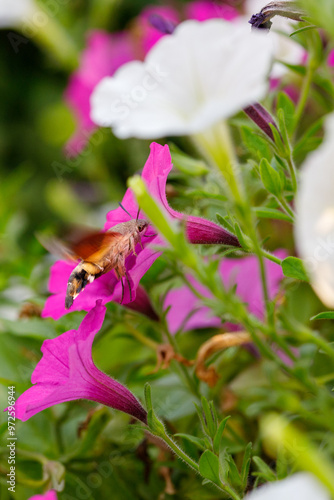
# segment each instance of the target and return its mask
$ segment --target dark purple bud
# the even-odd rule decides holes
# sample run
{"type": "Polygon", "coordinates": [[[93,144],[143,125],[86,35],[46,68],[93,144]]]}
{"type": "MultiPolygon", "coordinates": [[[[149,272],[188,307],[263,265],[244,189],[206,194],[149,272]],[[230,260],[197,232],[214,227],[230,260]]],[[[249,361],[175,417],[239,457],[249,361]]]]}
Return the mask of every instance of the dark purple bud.
{"type": "Polygon", "coordinates": [[[259,13],[253,15],[249,21],[253,29],[265,29],[269,31],[273,22],[269,21],[276,15],[288,18],[293,20],[300,21],[304,21],[303,17],[306,13],[299,8],[297,2],[291,1],[274,1],[269,3],[264,7],[263,7],[259,13]]]}
{"type": "Polygon", "coordinates": [[[270,124],[274,126],[278,131],[278,128],[273,118],[267,110],[259,103],[254,104],[244,108],[244,111],[251,120],[267,135],[270,139],[274,141],[274,136],[270,127],[270,124]]]}
{"type": "Polygon", "coordinates": [[[252,25],[252,29],[263,29],[269,31],[272,25],[272,23],[270,20],[266,20],[266,16],[260,12],[261,13],[254,14],[248,22],[252,25]]]}
{"type": "Polygon", "coordinates": [[[174,31],[177,25],[174,21],[164,18],[158,14],[154,13],[150,15],[148,19],[151,25],[161,33],[164,34],[172,34],[174,31]]]}

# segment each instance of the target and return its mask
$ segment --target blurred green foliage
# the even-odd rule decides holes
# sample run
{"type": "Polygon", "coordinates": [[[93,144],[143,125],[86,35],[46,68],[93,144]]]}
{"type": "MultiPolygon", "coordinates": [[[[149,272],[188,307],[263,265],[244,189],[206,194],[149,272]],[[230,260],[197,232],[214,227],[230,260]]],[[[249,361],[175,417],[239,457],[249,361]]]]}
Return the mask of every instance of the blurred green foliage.
{"type": "MultiPolygon", "coordinates": [[[[142,169],[149,152],[149,141],[117,140],[110,131],[98,131],[99,140],[91,143],[72,167],[64,155],[64,145],[74,131],[75,121],[63,98],[70,72],[34,39],[22,44],[15,54],[7,36],[13,30],[0,30],[0,318],[0,400],[6,408],[7,386],[15,385],[17,394],[29,388],[31,374],[39,359],[41,342],[78,326],[85,313],[71,313],[57,321],[36,317],[19,319],[23,303],[30,302],[42,307],[47,296],[47,281],[52,258],[39,244],[35,235],[42,230],[65,235],[72,223],[102,228],[106,213],[122,199],[128,177],[142,169]],[[69,167],[59,179],[57,165],[69,167]]],[[[132,330],[159,344],[166,342],[163,325],[113,303],[108,305],[107,319],[94,345],[94,359],[98,367],[125,384],[142,400],[144,383],[150,381],[155,411],[192,459],[198,461],[201,453],[217,434],[201,427],[194,402],[200,408],[202,395],[214,401],[217,414],[214,426],[223,420],[226,425],[219,444],[213,443],[199,463],[204,476],[216,482],[219,468],[241,493],[255,483],[279,479],[295,470],[291,456],[278,457],[263,443],[259,428],[263,415],[272,411],[280,412],[290,419],[334,460],[334,446],[330,390],[333,384],[333,360],[307,333],[312,326],[328,343],[334,340],[331,321],[310,320],[324,308],[308,286],[290,276],[284,280],[277,315],[289,349],[299,348],[299,354],[290,371],[277,366],[275,360],[264,357],[255,360],[248,350],[234,346],[212,358],[220,378],[216,387],[210,388],[194,376],[193,369],[186,368],[191,385],[179,363],[174,360],[167,370],[155,370],[157,359],[156,352],[136,338],[132,330]],[[214,464],[216,476],[211,477],[206,462],[214,464]]],[[[82,499],[150,499],[163,498],[210,500],[227,497],[211,484],[202,484],[202,479],[126,416],[84,400],[47,409],[26,422],[17,422],[17,486],[15,496],[7,490],[6,413],[0,420],[0,496],[2,500],[24,500],[53,486],[64,474],[65,488],[58,496],[59,500],[82,499]]],[[[231,122],[246,187],[256,216],[260,235],[269,251],[281,246],[293,254],[294,246],[289,216],[282,217],[281,202],[291,200],[293,193],[291,180],[268,140],[241,112],[231,122]],[[268,173],[275,171],[275,184],[268,183],[268,173]]],[[[223,190],[206,164],[198,157],[194,163],[181,155],[194,155],[193,147],[184,139],[173,138],[176,168],[168,179],[173,193],[170,203],[181,211],[202,216],[234,225],[223,190]]],[[[265,104],[276,115],[282,109],[280,125],[291,141],[295,160],[300,165],[308,153],[321,143],[323,116],[334,107],[333,77],[322,58],[314,78],[316,83],[311,89],[308,111],[295,137],[294,103],[275,90],[265,104]]],[[[55,18],[69,35],[78,53],[84,46],[87,31],[95,27],[115,31],[125,28],[147,3],[140,1],[76,0],[63,3],[55,18]]],[[[160,258],[142,280],[156,310],[160,313],[162,296],[168,289],[179,284],[177,253],[160,258]]],[[[178,350],[188,359],[194,359],[200,346],[218,331],[204,330],[178,333],[175,340],[178,350]]],[[[294,66],[285,77],[284,84],[293,84],[299,89],[305,76],[305,66],[294,66]]],[[[307,0],[315,20],[333,35],[330,21],[314,1],[307,0]]],[[[222,251],[220,247],[192,249],[200,259],[222,251]]],[[[297,35],[304,47],[315,44],[308,31],[297,35]]],[[[323,1],[326,12],[333,6],[323,1]]],[[[224,318],[224,303],[218,312],[224,318]]]]}

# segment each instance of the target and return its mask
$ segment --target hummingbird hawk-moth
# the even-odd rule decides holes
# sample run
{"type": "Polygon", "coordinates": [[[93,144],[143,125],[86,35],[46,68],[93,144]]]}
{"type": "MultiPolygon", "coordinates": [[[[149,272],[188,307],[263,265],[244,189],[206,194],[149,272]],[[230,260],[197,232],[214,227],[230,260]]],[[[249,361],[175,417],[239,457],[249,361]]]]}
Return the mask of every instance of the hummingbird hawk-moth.
{"type": "MultiPolygon", "coordinates": [[[[70,275],[68,280],[65,301],[65,308],[68,309],[73,305],[73,301],[86,286],[88,284],[113,269],[117,279],[121,280],[122,288],[122,294],[121,303],[123,303],[124,295],[124,287],[123,278],[125,278],[128,284],[131,303],[132,297],[130,283],[125,264],[126,258],[132,253],[136,255],[135,249],[137,244],[142,245],[141,237],[144,236],[149,223],[146,219],[138,219],[139,211],[137,217],[127,222],[120,223],[112,227],[107,232],[95,232],[85,236],[75,243],[68,246],[57,241],[49,242],[41,241],[46,248],[54,253],[61,253],[64,258],[77,262],[80,258],[80,261],[70,275]]],[[[120,204],[119,204],[124,211],[131,217],[128,211],[120,204]]]]}

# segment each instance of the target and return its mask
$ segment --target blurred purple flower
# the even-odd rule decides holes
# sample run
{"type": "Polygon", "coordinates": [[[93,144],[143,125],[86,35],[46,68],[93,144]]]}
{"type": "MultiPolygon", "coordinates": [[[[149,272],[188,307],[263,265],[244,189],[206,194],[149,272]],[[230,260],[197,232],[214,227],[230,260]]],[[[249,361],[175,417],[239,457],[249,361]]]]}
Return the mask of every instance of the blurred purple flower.
{"type": "Polygon", "coordinates": [[[29,498],[29,500],[57,500],[57,495],[55,491],[53,490],[51,490],[42,495],[34,495],[34,496],[29,498]]]}
{"type": "Polygon", "coordinates": [[[56,404],[79,399],[86,399],[97,402],[118,410],[125,412],[146,424],[146,412],[134,395],[125,387],[99,370],[95,365],[92,358],[92,345],[95,336],[102,326],[106,309],[98,300],[95,306],[85,317],[77,330],[70,330],[54,339],[49,339],[44,341],[41,349],[43,356],[33,372],[31,380],[34,385],[22,394],[16,402],[16,417],[24,421],[41,411],[56,404]]]}
{"type": "MultiPolygon", "coordinates": [[[[230,288],[236,285],[236,293],[244,302],[248,304],[248,310],[259,318],[262,318],[264,313],[264,306],[263,293],[257,259],[254,255],[239,259],[230,259],[226,258],[222,260],[219,266],[219,270],[224,286],[230,288]]],[[[186,285],[180,288],[170,291],[167,295],[164,304],[164,308],[170,307],[167,317],[170,332],[174,334],[181,329],[184,331],[201,328],[215,328],[223,326],[221,319],[211,315],[211,310],[207,307],[202,305],[199,299],[191,292],[186,285]]],[[[270,299],[273,299],[278,292],[279,284],[283,277],[281,266],[277,264],[267,260],[265,264],[269,289],[269,293],[270,299]]],[[[201,285],[192,277],[188,276],[189,282],[203,295],[208,298],[212,295],[205,287],[201,285]]],[[[287,255],[285,250],[276,250],[275,255],[280,258],[285,258],[287,255]]],[[[229,331],[234,331],[238,329],[238,325],[225,324],[229,331]]]]}
{"type": "Polygon", "coordinates": [[[164,36],[163,32],[152,24],[152,18],[157,17],[161,18],[161,20],[171,25],[177,25],[180,21],[180,17],[176,10],[168,6],[148,6],[140,13],[135,22],[135,29],[139,36],[139,42],[143,52],[143,56],[164,36]]]}
{"type": "MultiPolygon", "coordinates": [[[[236,237],[217,224],[199,217],[185,215],[172,209],[168,204],[166,196],[166,187],[167,177],[173,167],[168,146],[162,146],[152,142],[149,157],[144,167],[142,174],[151,195],[162,204],[172,217],[184,221],[186,234],[190,243],[225,244],[239,247],[240,245],[236,237]]],[[[131,255],[126,259],[126,267],[130,282],[132,299],[136,301],[136,292],[141,279],[161,253],[154,250],[152,244],[161,246],[165,244],[161,238],[156,235],[153,228],[149,227],[145,234],[152,237],[142,237],[143,250],[138,244],[136,250],[137,256],[131,255]]],[[[85,288],[75,300],[71,310],[84,310],[88,311],[94,306],[97,299],[101,299],[103,304],[112,301],[121,301],[122,291],[121,283],[116,277],[112,270],[99,278],[85,288]]],[[[47,299],[42,316],[58,319],[68,312],[65,308],[65,298],[68,279],[76,264],[71,262],[58,261],[52,266],[49,284],[49,291],[53,294],[47,299]]],[[[107,221],[103,229],[107,230],[118,224],[129,220],[128,216],[121,207],[107,213],[107,221]]],[[[138,207],[132,191],[128,188],[122,201],[123,205],[134,219],[137,215],[138,207]]],[[[130,303],[130,292],[125,282],[123,304],[130,303]]],[[[140,218],[145,217],[141,213],[140,218]]]]}
{"type": "Polygon", "coordinates": [[[65,93],[65,99],[77,118],[77,130],[67,144],[66,148],[67,152],[70,156],[74,156],[80,153],[88,141],[90,136],[97,128],[90,118],[90,96],[94,88],[104,76],[112,76],[119,67],[135,58],[135,49],[131,36],[127,32],[110,34],[102,31],[95,30],[88,35],[87,46],[81,56],[80,66],[72,75],[65,93]]]}

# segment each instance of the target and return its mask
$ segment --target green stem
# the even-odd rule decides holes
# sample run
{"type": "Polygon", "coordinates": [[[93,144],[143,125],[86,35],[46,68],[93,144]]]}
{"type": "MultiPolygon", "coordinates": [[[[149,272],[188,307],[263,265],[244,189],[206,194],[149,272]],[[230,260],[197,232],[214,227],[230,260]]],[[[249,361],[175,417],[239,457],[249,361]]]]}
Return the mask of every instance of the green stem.
{"type": "Polygon", "coordinates": [[[310,55],[309,63],[308,64],[305,78],[304,79],[299,99],[295,112],[294,119],[294,130],[296,135],[296,132],[306,105],[315,70],[316,68],[314,64],[313,57],[310,55]]]}
{"type": "Polygon", "coordinates": [[[316,380],[319,385],[323,385],[333,380],[334,380],[334,372],[332,372],[332,373],[324,375],[325,376],[316,377],[316,380]]]}
{"type": "Polygon", "coordinates": [[[239,204],[242,205],[243,196],[240,187],[238,179],[239,175],[239,170],[229,129],[225,122],[221,122],[216,124],[209,129],[202,133],[192,137],[194,143],[198,150],[207,158],[209,162],[216,166],[222,174],[228,186],[233,199],[239,204]]]}
{"type": "Polygon", "coordinates": [[[157,350],[158,344],[154,341],[148,338],[131,325],[127,323],[126,322],[126,327],[129,332],[134,337],[141,343],[146,346],[150,348],[156,352],[157,350]]]}
{"type": "Polygon", "coordinates": [[[224,485],[224,490],[230,495],[233,500],[241,500],[241,498],[232,488],[225,484],[224,485]]]}
{"type": "Polygon", "coordinates": [[[291,178],[293,190],[295,194],[297,191],[298,186],[297,179],[297,171],[292,157],[292,153],[290,151],[290,154],[286,160],[287,160],[288,167],[291,178]]]}
{"type": "Polygon", "coordinates": [[[291,222],[294,222],[295,215],[293,211],[289,205],[286,201],[285,198],[280,198],[282,199],[277,199],[281,207],[285,212],[288,215],[292,218],[291,222]]]}
{"type": "Polygon", "coordinates": [[[269,252],[261,248],[261,252],[264,257],[269,260],[276,263],[281,266],[282,264],[282,260],[277,257],[269,252]]]}
{"type": "MultiPolygon", "coordinates": [[[[200,398],[200,395],[199,395],[197,386],[194,380],[190,375],[186,367],[181,363],[177,363],[177,365],[182,373],[187,382],[188,386],[191,391],[196,397],[196,398],[200,398]]],[[[170,333],[167,324],[165,324],[164,327],[164,332],[167,338],[169,343],[173,348],[175,353],[179,353],[179,349],[177,343],[175,339],[170,333]]]]}
{"type": "Polygon", "coordinates": [[[190,467],[196,471],[199,472],[199,465],[192,459],[180,448],[178,446],[167,433],[165,430],[163,435],[159,435],[160,438],[164,440],[164,441],[174,453],[190,467]]]}

